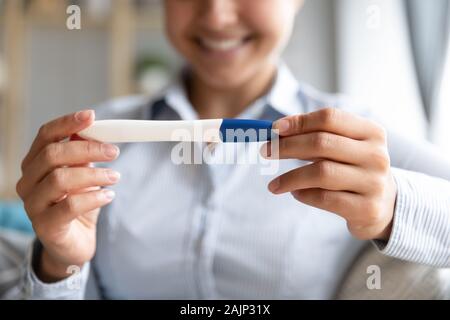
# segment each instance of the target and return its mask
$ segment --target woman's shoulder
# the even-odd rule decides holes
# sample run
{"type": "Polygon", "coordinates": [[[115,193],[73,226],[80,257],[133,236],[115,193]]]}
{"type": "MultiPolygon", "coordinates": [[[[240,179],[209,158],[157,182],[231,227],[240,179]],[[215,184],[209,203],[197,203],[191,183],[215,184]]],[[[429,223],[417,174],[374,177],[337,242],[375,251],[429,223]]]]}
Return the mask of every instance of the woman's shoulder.
{"type": "Polygon", "coordinates": [[[103,119],[115,119],[148,120],[152,113],[152,109],[158,105],[158,102],[163,102],[168,94],[179,86],[179,81],[176,76],[172,80],[153,94],[138,94],[119,97],[108,100],[94,107],[96,114],[96,119],[100,120],[103,119]]]}
{"type": "Polygon", "coordinates": [[[286,64],[282,62],[279,66],[278,74],[273,91],[273,96],[275,96],[278,104],[290,104],[290,107],[282,106],[283,111],[289,115],[302,112],[305,113],[317,111],[326,108],[336,108],[364,116],[370,116],[371,112],[368,104],[354,99],[347,95],[337,92],[334,93],[321,90],[306,82],[298,78],[286,64]]]}
{"type": "Polygon", "coordinates": [[[349,112],[367,117],[371,116],[372,112],[368,105],[368,104],[358,101],[350,96],[342,93],[336,92],[333,93],[320,90],[313,86],[304,82],[299,82],[299,97],[302,101],[306,112],[311,112],[326,108],[337,108],[349,112]]]}
{"type": "Polygon", "coordinates": [[[145,119],[146,115],[148,114],[149,110],[158,98],[158,96],[140,95],[129,95],[108,100],[94,107],[96,114],[96,120],[109,119],[129,119],[136,120],[145,119]]]}

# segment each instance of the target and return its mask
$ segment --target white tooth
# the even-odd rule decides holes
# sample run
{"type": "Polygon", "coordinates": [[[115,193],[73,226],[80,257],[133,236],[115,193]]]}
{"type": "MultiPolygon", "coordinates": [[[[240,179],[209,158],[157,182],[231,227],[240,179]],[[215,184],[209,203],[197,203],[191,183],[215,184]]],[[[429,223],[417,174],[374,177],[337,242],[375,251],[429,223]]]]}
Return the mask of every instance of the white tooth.
{"type": "Polygon", "coordinates": [[[240,45],[242,41],[239,39],[223,40],[217,41],[219,40],[203,39],[202,41],[206,46],[216,50],[223,50],[223,51],[232,49],[240,45]]]}

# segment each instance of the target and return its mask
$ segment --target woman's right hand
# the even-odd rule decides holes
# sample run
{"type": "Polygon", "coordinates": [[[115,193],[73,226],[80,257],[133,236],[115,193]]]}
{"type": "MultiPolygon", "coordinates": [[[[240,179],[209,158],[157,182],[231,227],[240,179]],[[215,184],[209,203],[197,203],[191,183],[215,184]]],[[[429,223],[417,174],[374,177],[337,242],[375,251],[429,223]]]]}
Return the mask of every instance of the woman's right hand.
{"type": "Polygon", "coordinates": [[[67,141],[66,139],[89,126],[93,123],[95,116],[94,111],[87,110],[59,118],[42,126],[29,151],[22,163],[22,176],[17,185],[17,192],[24,202],[26,212],[32,223],[35,232],[43,247],[43,251],[35,270],[39,278],[45,282],[54,282],[70,276],[68,272],[69,266],[81,266],[92,259],[95,253],[96,245],[96,226],[100,209],[112,201],[114,197],[114,192],[100,187],[110,186],[118,182],[120,178],[119,173],[108,169],[94,168],[90,165],[95,162],[109,162],[115,160],[119,154],[118,147],[93,141],[67,141]]]}

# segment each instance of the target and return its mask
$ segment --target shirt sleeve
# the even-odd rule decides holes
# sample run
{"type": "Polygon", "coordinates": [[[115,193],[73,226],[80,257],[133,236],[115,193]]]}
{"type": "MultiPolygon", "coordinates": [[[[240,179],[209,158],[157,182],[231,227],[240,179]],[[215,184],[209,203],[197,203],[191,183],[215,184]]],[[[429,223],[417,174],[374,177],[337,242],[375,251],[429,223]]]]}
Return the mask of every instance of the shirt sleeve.
{"type": "Polygon", "coordinates": [[[398,187],[398,191],[392,231],[391,236],[388,242],[375,241],[374,243],[381,252],[389,256],[408,261],[438,267],[450,267],[450,160],[435,147],[426,141],[413,140],[403,135],[388,131],[388,141],[394,177],[398,187]]]}
{"type": "Polygon", "coordinates": [[[42,250],[42,246],[38,240],[35,240],[29,252],[24,264],[21,282],[17,291],[19,296],[18,298],[27,299],[52,300],[54,299],[63,300],[79,300],[84,299],[90,267],[89,263],[85,264],[81,269],[75,267],[67,271],[73,275],[61,281],[53,283],[45,283],[40,280],[35,273],[33,267],[42,250]]]}
{"type": "Polygon", "coordinates": [[[398,193],[391,236],[388,242],[377,241],[373,242],[383,254],[403,260],[443,268],[450,267],[450,182],[415,172],[394,169],[394,175],[398,188],[398,193]]]}

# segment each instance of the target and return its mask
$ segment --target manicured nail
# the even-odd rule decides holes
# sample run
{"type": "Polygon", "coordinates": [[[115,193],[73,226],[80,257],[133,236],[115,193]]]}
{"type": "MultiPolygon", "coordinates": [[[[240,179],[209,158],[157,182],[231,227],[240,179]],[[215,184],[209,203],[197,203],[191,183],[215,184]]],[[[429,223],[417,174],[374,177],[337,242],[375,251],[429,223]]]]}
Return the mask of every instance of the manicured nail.
{"type": "Polygon", "coordinates": [[[108,144],[102,144],[102,150],[105,156],[111,159],[112,159],[116,158],[119,154],[120,151],[118,147],[114,145],[108,144]]]}
{"type": "Polygon", "coordinates": [[[104,190],[104,195],[107,200],[113,200],[115,197],[115,192],[112,190],[106,190],[105,192],[104,190]]]}
{"type": "Polygon", "coordinates": [[[276,179],[271,182],[270,182],[268,187],[271,192],[273,193],[277,192],[280,187],[280,180],[281,179],[277,178],[276,179]]]}
{"type": "Polygon", "coordinates": [[[261,148],[260,152],[263,157],[266,158],[270,158],[271,156],[271,143],[269,142],[265,144],[261,147],[261,148]]]}
{"type": "Polygon", "coordinates": [[[93,111],[91,110],[84,110],[86,111],[81,111],[76,113],[75,115],[75,119],[80,122],[82,122],[86,121],[90,119],[93,113],[93,111]]]}
{"type": "Polygon", "coordinates": [[[289,121],[285,119],[282,119],[274,123],[274,129],[279,131],[280,135],[281,134],[288,132],[290,126],[289,121]]]}
{"type": "Polygon", "coordinates": [[[121,175],[120,174],[119,172],[112,170],[107,170],[107,174],[108,178],[110,181],[110,182],[115,183],[120,180],[121,175]]]}

